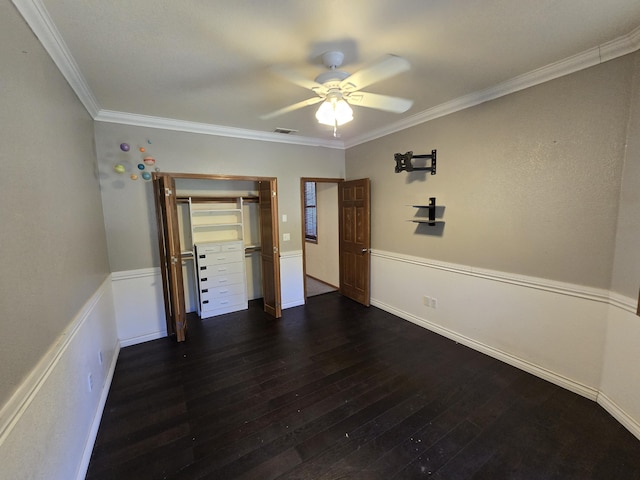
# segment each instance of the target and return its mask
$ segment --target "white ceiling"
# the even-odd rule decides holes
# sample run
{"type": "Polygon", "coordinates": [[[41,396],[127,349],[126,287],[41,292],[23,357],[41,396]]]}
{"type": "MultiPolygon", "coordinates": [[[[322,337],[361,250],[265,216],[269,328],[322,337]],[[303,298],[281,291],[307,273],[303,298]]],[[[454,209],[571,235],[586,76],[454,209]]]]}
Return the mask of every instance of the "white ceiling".
{"type": "Polygon", "coordinates": [[[469,105],[640,49],[640,1],[636,0],[179,0],[138,0],[131,2],[96,0],[13,0],[95,118],[135,124],[174,124],[181,128],[239,135],[275,137],[278,126],[299,131],[284,141],[325,143],[342,148],[469,105]],[[322,52],[338,49],[345,53],[343,69],[352,73],[388,52],[407,58],[413,67],[409,71],[368,87],[367,91],[414,99],[413,107],[402,115],[354,106],[354,121],[339,128],[340,139],[334,140],[332,128],[318,125],[314,117],[316,105],[269,120],[260,120],[261,115],[314,96],[312,92],[287,82],[269,71],[270,66],[285,65],[312,79],[324,70],[319,57],[322,52]]]}

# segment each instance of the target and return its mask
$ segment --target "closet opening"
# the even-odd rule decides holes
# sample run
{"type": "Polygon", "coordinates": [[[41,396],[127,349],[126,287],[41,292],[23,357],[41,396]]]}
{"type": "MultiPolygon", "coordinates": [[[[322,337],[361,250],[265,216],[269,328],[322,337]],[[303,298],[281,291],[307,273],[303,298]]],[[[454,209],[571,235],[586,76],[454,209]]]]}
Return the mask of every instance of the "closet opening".
{"type": "Polygon", "coordinates": [[[175,336],[177,341],[185,341],[187,328],[186,313],[195,312],[203,319],[247,308],[250,300],[262,298],[265,312],[277,318],[281,316],[281,305],[277,208],[277,185],[275,177],[226,176],[156,172],[153,177],[164,300],[168,335],[175,336]]]}

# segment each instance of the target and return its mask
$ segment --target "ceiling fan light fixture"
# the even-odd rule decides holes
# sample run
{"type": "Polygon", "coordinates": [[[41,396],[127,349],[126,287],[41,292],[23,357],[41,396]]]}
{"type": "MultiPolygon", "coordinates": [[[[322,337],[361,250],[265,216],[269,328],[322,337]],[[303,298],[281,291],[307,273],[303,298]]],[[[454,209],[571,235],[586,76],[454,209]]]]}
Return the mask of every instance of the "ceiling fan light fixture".
{"type": "Polygon", "coordinates": [[[320,106],[316,113],[316,117],[319,123],[330,126],[340,126],[353,120],[353,111],[347,102],[341,98],[339,99],[335,98],[327,98],[320,106]]]}

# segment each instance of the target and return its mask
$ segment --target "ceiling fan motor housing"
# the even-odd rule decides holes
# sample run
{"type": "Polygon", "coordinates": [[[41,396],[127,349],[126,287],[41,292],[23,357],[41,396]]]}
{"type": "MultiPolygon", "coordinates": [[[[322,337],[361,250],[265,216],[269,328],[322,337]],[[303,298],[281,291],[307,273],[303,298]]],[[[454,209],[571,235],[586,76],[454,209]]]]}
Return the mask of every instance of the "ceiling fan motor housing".
{"type": "Polygon", "coordinates": [[[333,69],[337,68],[341,66],[344,59],[344,53],[337,51],[331,51],[325,52],[322,56],[323,64],[328,68],[333,69]]]}
{"type": "Polygon", "coordinates": [[[330,88],[333,87],[337,87],[339,82],[351,75],[347,72],[336,69],[341,66],[344,59],[344,53],[337,51],[330,51],[324,53],[322,56],[323,63],[330,70],[319,75],[314,79],[318,83],[324,85],[330,88]],[[329,83],[334,84],[336,85],[328,85],[329,83]]]}

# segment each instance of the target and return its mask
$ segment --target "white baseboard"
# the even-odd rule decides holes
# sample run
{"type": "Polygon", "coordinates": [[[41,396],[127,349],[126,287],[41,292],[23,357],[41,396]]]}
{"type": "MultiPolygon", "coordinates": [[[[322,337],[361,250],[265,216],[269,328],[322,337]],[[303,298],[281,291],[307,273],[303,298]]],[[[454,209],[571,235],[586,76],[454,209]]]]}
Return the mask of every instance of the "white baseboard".
{"type": "Polygon", "coordinates": [[[625,411],[603,392],[598,392],[597,403],[600,405],[635,436],[640,440],[640,422],[628,415],[625,411]]]}
{"type": "Polygon", "coordinates": [[[510,365],[534,375],[580,395],[595,401],[598,395],[598,390],[574,381],[564,376],[544,368],[505,352],[462,335],[422,318],[417,317],[408,313],[373,299],[370,304],[397,316],[475,350],[490,356],[510,365]]]}
{"type": "Polygon", "coordinates": [[[87,472],[93,450],[107,399],[115,370],[120,349],[119,343],[114,348],[115,353],[112,357],[100,397],[99,403],[93,420],[87,441],[78,470],[77,480],[84,480],[87,472]]]}
{"type": "Polygon", "coordinates": [[[119,346],[122,348],[154,340],[162,338],[167,337],[166,330],[159,331],[150,333],[143,335],[127,338],[119,341],[119,346]]]}

